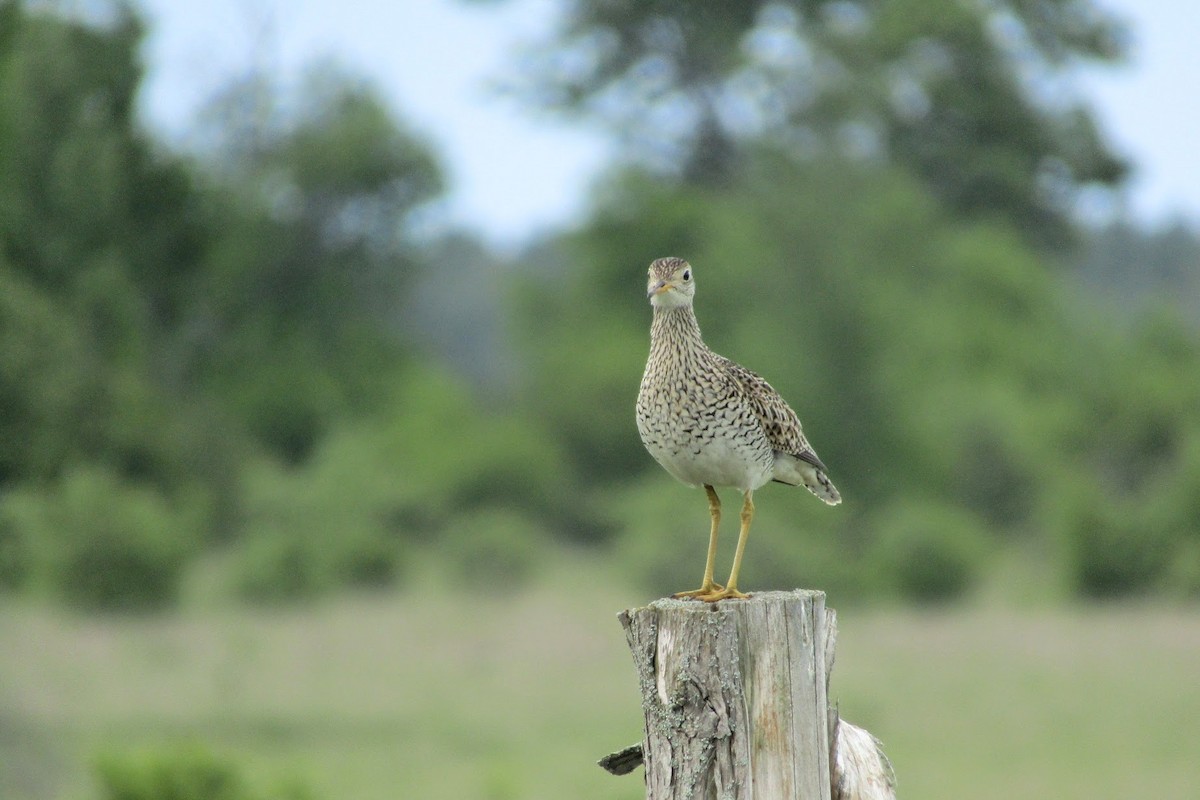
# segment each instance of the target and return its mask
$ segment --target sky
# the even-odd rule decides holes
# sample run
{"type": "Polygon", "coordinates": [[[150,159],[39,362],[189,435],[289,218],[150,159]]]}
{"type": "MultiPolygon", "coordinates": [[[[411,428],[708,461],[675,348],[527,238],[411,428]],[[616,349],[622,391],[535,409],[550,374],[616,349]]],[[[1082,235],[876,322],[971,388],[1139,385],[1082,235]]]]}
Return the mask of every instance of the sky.
{"type": "MultiPolygon", "coordinates": [[[[431,144],[446,173],[449,191],[434,213],[446,224],[472,228],[497,248],[515,247],[538,232],[571,224],[585,209],[587,189],[609,158],[609,145],[602,135],[532,111],[494,89],[490,82],[512,73],[514,47],[535,40],[553,27],[558,0],[512,0],[487,2],[456,0],[209,0],[203,4],[175,0],[139,0],[152,22],[145,54],[148,74],[142,102],[150,123],[183,142],[196,111],[227,80],[257,66],[290,82],[308,65],[328,56],[373,81],[397,115],[431,144]]],[[[1122,67],[1089,69],[1080,76],[1080,87],[1097,112],[1103,131],[1136,168],[1121,202],[1134,218],[1156,226],[1180,217],[1200,222],[1200,60],[1200,15],[1193,0],[1098,0],[1132,25],[1133,43],[1130,62],[1122,67]]]]}

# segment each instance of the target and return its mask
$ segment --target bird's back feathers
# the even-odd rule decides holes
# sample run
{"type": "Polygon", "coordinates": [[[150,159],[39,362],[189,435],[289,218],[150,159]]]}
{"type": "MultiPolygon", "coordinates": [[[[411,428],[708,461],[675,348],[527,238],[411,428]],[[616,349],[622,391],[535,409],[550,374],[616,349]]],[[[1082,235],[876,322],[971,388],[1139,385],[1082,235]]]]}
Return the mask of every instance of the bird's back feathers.
{"type": "Polygon", "coordinates": [[[723,356],[716,355],[717,362],[723,370],[740,385],[776,455],[774,480],[791,485],[802,485],[827,504],[835,505],[841,502],[840,494],[826,474],[826,468],[806,439],[798,416],[777,391],[761,376],[723,356]]]}

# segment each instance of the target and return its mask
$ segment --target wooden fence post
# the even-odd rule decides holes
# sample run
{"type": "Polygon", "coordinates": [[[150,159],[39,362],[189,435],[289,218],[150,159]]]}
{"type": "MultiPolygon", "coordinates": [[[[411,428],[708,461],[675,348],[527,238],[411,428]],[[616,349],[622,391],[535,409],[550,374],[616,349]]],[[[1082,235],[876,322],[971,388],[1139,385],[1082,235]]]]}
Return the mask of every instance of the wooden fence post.
{"type": "Polygon", "coordinates": [[[643,743],[607,757],[600,764],[614,773],[629,772],[644,760],[648,800],[841,800],[895,797],[889,764],[871,735],[839,720],[826,695],[836,633],[835,613],[825,608],[823,591],[757,592],[748,599],[710,603],[664,599],[620,614],[638,674],[645,720],[643,743]]]}

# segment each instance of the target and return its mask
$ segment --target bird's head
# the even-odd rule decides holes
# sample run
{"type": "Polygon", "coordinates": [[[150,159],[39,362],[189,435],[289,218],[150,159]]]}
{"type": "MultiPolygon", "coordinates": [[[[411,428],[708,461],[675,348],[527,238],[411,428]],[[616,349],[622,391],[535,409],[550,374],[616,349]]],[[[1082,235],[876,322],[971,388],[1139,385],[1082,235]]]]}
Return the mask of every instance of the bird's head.
{"type": "Polygon", "coordinates": [[[676,257],[668,257],[655,260],[649,267],[648,278],[647,295],[652,305],[657,308],[674,308],[691,305],[695,291],[693,269],[687,261],[676,257]]]}

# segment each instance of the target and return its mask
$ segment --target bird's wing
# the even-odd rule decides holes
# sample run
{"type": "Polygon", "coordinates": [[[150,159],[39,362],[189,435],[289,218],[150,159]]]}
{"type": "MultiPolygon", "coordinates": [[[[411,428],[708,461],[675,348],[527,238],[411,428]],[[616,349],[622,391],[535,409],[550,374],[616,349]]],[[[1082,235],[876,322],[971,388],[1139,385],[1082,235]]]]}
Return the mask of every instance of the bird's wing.
{"type": "Polygon", "coordinates": [[[802,460],[827,473],[827,468],[820,460],[804,435],[799,418],[793,410],[767,381],[752,371],[722,356],[716,356],[725,372],[741,386],[773,448],[802,460]]]}

